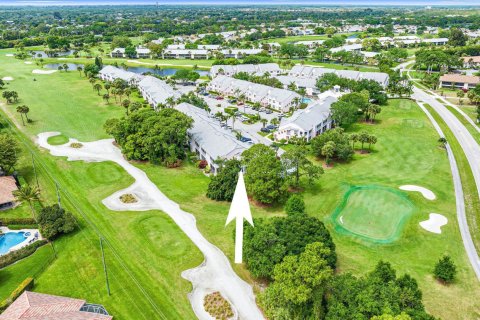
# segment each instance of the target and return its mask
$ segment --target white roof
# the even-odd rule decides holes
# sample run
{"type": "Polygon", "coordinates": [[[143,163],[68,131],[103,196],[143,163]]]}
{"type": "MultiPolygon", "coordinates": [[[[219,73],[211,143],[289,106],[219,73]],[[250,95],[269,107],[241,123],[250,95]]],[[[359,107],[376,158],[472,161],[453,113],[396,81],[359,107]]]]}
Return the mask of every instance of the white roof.
{"type": "Polygon", "coordinates": [[[250,145],[237,140],[235,134],[229,130],[222,128],[214,118],[209,117],[208,113],[203,109],[197,107],[187,103],[181,103],[174,108],[189,116],[194,120],[193,128],[189,129],[189,133],[192,139],[197,142],[200,147],[211,157],[215,160],[219,158],[227,159],[238,158],[250,145]]]}
{"type": "Polygon", "coordinates": [[[143,77],[144,76],[138,74],[121,69],[110,65],[104,66],[100,72],[98,72],[102,75],[106,75],[112,78],[116,79],[118,78],[123,80],[129,82],[133,80],[140,81],[143,77]]]}
{"type": "Polygon", "coordinates": [[[342,51],[349,51],[358,50],[363,48],[363,45],[361,44],[348,44],[350,45],[346,45],[330,49],[331,52],[334,53],[342,51]]]}
{"type": "Polygon", "coordinates": [[[340,77],[355,80],[368,79],[376,81],[383,85],[387,82],[389,78],[388,74],[384,73],[376,72],[362,72],[350,70],[339,70],[319,67],[299,65],[295,65],[289,72],[289,76],[294,77],[300,77],[307,78],[316,79],[321,76],[328,73],[333,73],[340,77]]]}
{"type": "Polygon", "coordinates": [[[214,75],[218,74],[221,68],[226,74],[236,74],[240,72],[246,72],[252,74],[258,74],[262,75],[266,72],[274,72],[279,73],[281,70],[278,64],[274,63],[268,63],[264,64],[250,64],[228,65],[213,65],[210,70],[210,74],[214,75]]]}
{"type": "Polygon", "coordinates": [[[220,45],[198,45],[198,49],[213,50],[218,50],[220,47],[220,45]]]}
{"type": "Polygon", "coordinates": [[[149,54],[151,53],[150,49],[146,48],[141,48],[140,47],[136,48],[137,55],[138,54],[149,54]]]}
{"type": "Polygon", "coordinates": [[[332,104],[337,101],[337,98],[333,96],[330,96],[321,101],[316,101],[311,104],[306,108],[295,111],[291,117],[285,119],[283,123],[280,126],[280,130],[290,126],[295,126],[306,131],[308,131],[312,129],[325,120],[329,118],[330,114],[330,109],[332,104]]]}
{"type": "Polygon", "coordinates": [[[185,49],[185,44],[175,44],[177,45],[172,44],[170,45],[169,46],[168,44],[167,49],[172,50],[181,49],[185,49]]]}
{"type": "Polygon", "coordinates": [[[116,48],[111,52],[120,53],[125,53],[125,48],[116,48]]]}
{"type": "Polygon", "coordinates": [[[220,51],[224,54],[243,54],[247,55],[258,54],[262,52],[262,50],[260,49],[225,49],[220,51]]]}
{"type": "Polygon", "coordinates": [[[197,55],[199,54],[206,55],[208,54],[208,50],[198,49],[168,49],[164,51],[166,52],[164,53],[185,55],[192,54],[197,55]]]}
{"type": "Polygon", "coordinates": [[[181,96],[178,91],[176,91],[169,85],[164,81],[152,76],[146,76],[138,83],[138,87],[145,91],[156,104],[165,103],[168,98],[171,97],[177,98],[181,96]]]}

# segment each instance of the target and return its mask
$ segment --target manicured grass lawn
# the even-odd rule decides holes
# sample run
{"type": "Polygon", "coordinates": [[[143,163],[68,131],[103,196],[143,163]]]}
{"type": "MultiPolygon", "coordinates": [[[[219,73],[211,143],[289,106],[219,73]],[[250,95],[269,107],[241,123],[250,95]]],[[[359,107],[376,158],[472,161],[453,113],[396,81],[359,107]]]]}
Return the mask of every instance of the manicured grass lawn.
{"type": "Polygon", "coordinates": [[[269,43],[276,42],[280,44],[282,44],[292,42],[302,41],[323,40],[327,40],[329,36],[323,35],[307,35],[303,36],[290,36],[279,38],[275,38],[269,39],[265,42],[269,43]]]}
{"type": "Polygon", "coordinates": [[[403,225],[414,211],[415,208],[413,204],[403,192],[394,189],[381,187],[374,185],[367,186],[353,186],[344,196],[344,200],[336,209],[332,218],[336,225],[335,230],[341,233],[350,234],[375,243],[390,243],[398,239],[402,232],[403,225]]]}
{"type": "Polygon", "coordinates": [[[50,245],[46,245],[41,247],[32,255],[14,264],[0,270],[0,301],[2,301],[10,296],[10,295],[19,285],[24,280],[29,277],[36,277],[44,268],[48,267],[49,262],[53,259],[53,251],[50,245]]]}
{"type": "Polygon", "coordinates": [[[52,145],[61,145],[66,144],[69,140],[69,138],[62,134],[54,136],[48,138],[47,142],[52,145]]]}
{"type": "MultiPolygon", "coordinates": [[[[203,258],[199,251],[167,215],[159,211],[137,212],[113,212],[106,209],[101,200],[118,190],[131,184],[134,180],[118,166],[112,163],[95,163],[69,162],[64,159],[51,156],[35,147],[32,142],[27,140],[27,144],[35,153],[43,201],[47,205],[54,203],[56,199],[55,187],[50,176],[54,177],[61,189],[62,205],[73,212],[78,221],[78,231],[54,242],[58,257],[49,268],[36,278],[36,291],[86,299],[91,302],[103,304],[116,319],[193,319],[194,315],[186,296],[192,285],[180,276],[182,271],[199,265],[203,258]],[[112,295],[107,295],[99,242],[99,233],[103,236],[107,268],[112,295]]],[[[20,123],[19,127],[30,138],[43,131],[60,131],[67,137],[74,137],[82,140],[96,140],[107,137],[103,130],[102,125],[105,119],[122,115],[125,111],[119,106],[106,106],[93,91],[89,83],[76,72],[55,74],[43,77],[35,83],[41,84],[41,88],[30,87],[29,77],[33,68],[20,61],[4,56],[4,52],[0,51],[0,75],[16,72],[15,81],[8,86],[18,91],[23,103],[28,104],[31,110],[30,116],[37,122],[24,127],[20,123]],[[38,94],[42,99],[35,98],[38,94]]],[[[15,288],[29,273],[23,270],[34,270],[38,253],[34,253],[31,260],[25,260],[26,268],[18,271],[18,277],[11,279],[11,288],[15,288]]],[[[25,150],[19,170],[30,184],[34,182],[29,151],[25,150]]],[[[19,124],[17,115],[12,111],[17,106],[9,105],[4,108],[19,124]]],[[[14,211],[13,216],[21,216],[14,211]]]]}

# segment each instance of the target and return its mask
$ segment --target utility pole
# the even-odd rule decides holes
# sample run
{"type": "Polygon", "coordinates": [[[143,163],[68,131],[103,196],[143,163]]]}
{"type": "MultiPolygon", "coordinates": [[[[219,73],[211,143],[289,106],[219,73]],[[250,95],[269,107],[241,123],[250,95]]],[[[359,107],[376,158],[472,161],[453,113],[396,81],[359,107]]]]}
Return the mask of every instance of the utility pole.
{"type": "Polygon", "coordinates": [[[105,260],[104,250],[103,245],[103,240],[101,236],[100,239],[100,244],[102,256],[103,265],[106,282],[107,292],[110,297],[110,290],[108,277],[107,268],[105,260]]]}

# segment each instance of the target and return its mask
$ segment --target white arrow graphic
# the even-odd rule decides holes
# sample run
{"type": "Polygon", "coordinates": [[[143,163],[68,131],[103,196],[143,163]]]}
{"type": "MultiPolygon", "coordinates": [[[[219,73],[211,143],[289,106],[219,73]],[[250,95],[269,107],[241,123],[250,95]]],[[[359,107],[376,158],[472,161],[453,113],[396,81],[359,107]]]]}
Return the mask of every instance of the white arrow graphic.
{"type": "Polygon", "coordinates": [[[243,247],[243,219],[247,220],[253,227],[253,222],[248,199],[246,190],[242,171],[240,170],[235,191],[232,202],[226,222],[227,226],[232,220],[236,219],[235,254],[235,263],[239,264],[242,263],[243,247]]]}

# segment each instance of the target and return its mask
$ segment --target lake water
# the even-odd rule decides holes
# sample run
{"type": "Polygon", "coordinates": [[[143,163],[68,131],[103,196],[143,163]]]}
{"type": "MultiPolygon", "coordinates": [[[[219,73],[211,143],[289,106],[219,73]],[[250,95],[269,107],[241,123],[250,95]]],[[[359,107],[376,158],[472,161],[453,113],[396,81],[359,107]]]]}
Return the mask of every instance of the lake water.
{"type": "Polygon", "coordinates": [[[56,52],[54,53],[50,56],[48,56],[46,52],[42,50],[43,51],[33,51],[35,58],[42,58],[55,57],[59,57],[71,55],[74,53],[74,50],[70,50],[65,52],[56,52]]]}
{"type": "MultiPolygon", "coordinates": [[[[143,74],[149,72],[161,76],[170,76],[175,74],[178,68],[164,68],[156,69],[145,67],[128,67],[128,71],[138,74],[143,74]]],[[[52,64],[47,64],[43,67],[50,69],[58,70],[58,67],[65,65],[62,63],[56,63],[52,64]]],[[[85,66],[82,64],[66,63],[69,71],[76,71],[78,66],[85,66]]],[[[205,76],[209,74],[209,72],[204,70],[196,70],[197,74],[198,72],[200,76],[205,76]]]]}

